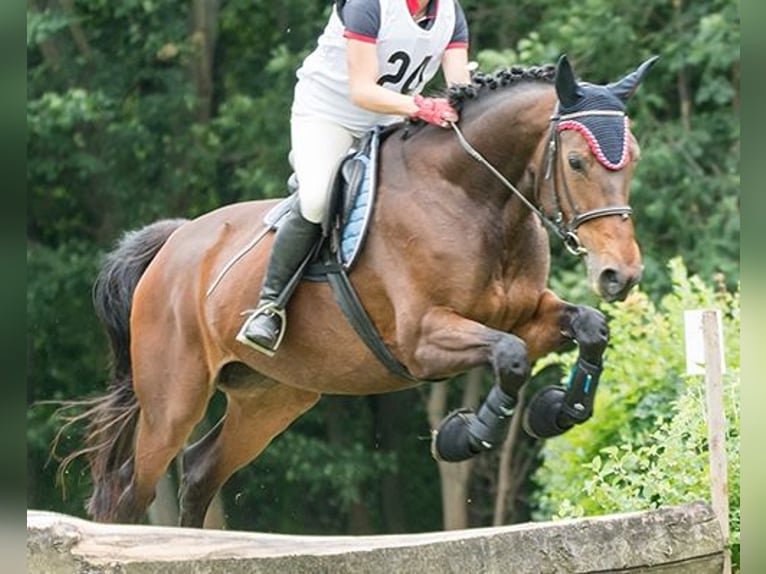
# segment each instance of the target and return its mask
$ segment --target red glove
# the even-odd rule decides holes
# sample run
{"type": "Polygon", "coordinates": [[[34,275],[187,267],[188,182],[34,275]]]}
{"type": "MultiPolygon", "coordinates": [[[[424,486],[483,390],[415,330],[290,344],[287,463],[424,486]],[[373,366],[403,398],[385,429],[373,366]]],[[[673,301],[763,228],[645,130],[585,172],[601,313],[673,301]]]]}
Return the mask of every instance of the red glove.
{"type": "Polygon", "coordinates": [[[418,110],[411,116],[414,119],[420,119],[437,126],[444,127],[448,127],[449,122],[454,122],[458,120],[458,113],[450,104],[447,99],[441,98],[430,98],[424,97],[418,94],[414,96],[414,103],[418,106],[418,110]]]}

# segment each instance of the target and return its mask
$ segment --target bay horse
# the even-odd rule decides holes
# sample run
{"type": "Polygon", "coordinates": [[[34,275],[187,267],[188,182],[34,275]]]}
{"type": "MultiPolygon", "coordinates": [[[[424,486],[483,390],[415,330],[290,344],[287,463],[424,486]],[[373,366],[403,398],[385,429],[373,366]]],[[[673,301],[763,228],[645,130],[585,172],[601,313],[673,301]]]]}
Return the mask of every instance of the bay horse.
{"type": "Polygon", "coordinates": [[[263,227],[263,219],[275,200],[230,204],[191,220],[163,220],[126,234],[106,260],[94,288],[94,303],[110,337],[114,375],[106,395],[78,403],[89,407],[74,419],[88,421],[86,446],[63,459],[64,466],[81,454],[87,455],[94,488],[87,510],[96,521],[135,522],[141,521],[170,462],[181,452],[180,525],[201,528],[212,497],[233,473],[256,458],[278,434],[326,394],[362,395],[397,391],[426,381],[447,379],[478,366],[490,366],[495,384],[476,413],[462,410],[449,414],[434,433],[431,452],[441,460],[460,461],[497,446],[507,434],[509,419],[534,361],[568,343],[576,342],[580,351],[567,388],[550,386],[531,399],[524,418],[527,431],[538,437],[553,437],[590,418],[608,336],[607,318],[595,308],[564,302],[546,287],[551,262],[547,224],[570,251],[585,258],[590,285],[606,302],[624,299],[643,271],[628,202],[630,184],[640,149],[630,130],[624,106],[656,58],[650,59],[615,83],[602,86],[578,81],[566,55],[556,65],[506,69],[494,75],[475,74],[471,85],[450,88],[448,96],[461,115],[451,131],[427,125],[402,125],[382,143],[379,156],[378,193],[365,243],[349,278],[387,351],[406,369],[407,377],[389,370],[360,339],[343,316],[327,283],[301,281],[288,305],[289,327],[279,351],[271,358],[235,341],[245,311],[256,302],[274,233],[268,233],[231,266],[231,262],[263,227]],[[195,444],[184,447],[217,388],[227,395],[226,412],[210,432],[195,444]],[[209,288],[228,264],[227,272],[212,292],[209,288]]]}

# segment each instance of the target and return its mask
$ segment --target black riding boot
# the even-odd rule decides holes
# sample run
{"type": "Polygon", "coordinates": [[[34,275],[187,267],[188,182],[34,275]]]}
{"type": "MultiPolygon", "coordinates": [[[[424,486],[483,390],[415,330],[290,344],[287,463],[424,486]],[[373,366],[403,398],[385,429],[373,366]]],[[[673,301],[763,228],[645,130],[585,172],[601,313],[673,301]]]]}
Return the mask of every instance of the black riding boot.
{"type": "Polygon", "coordinates": [[[250,315],[237,336],[237,340],[260,351],[272,355],[280,343],[285,324],[285,314],[284,310],[287,300],[277,302],[286,286],[310,251],[320,232],[321,226],[304,219],[297,208],[289,212],[277,231],[259,301],[256,310],[250,315]]]}

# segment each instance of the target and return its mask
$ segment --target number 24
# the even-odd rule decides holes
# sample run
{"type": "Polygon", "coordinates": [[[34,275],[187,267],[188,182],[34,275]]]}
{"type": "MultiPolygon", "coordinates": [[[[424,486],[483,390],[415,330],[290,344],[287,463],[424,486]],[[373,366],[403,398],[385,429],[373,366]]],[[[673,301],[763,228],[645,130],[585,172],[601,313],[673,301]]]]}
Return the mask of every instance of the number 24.
{"type": "MultiPolygon", "coordinates": [[[[388,63],[393,64],[398,64],[398,67],[394,73],[381,76],[376,82],[381,86],[387,83],[397,85],[406,74],[411,63],[411,58],[406,52],[398,51],[389,56],[388,63]]],[[[429,55],[410,73],[402,87],[401,93],[409,93],[422,82],[425,69],[433,57],[429,55]]]]}

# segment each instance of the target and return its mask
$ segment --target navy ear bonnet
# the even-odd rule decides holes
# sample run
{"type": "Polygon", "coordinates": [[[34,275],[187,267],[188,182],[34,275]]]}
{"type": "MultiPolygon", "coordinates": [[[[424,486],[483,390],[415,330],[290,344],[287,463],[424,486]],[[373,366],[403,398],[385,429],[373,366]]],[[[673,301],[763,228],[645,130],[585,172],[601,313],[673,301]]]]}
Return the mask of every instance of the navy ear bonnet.
{"type": "Polygon", "coordinates": [[[629,121],[625,111],[625,104],[618,98],[609,92],[606,87],[582,83],[578,85],[583,96],[572,106],[559,105],[559,114],[562,118],[557,127],[558,131],[573,130],[580,132],[585,138],[596,158],[607,168],[613,170],[622,169],[627,163],[629,155],[628,148],[629,121]],[[596,112],[611,111],[621,113],[612,115],[588,114],[569,119],[565,117],[582,112],[596,112]]]}
{"type": "Polygon", "coordinates": [[[556,87],[559,98],[558,115],[560,119],[557,126],[557,131],[574,130],[582,134],[598,161],[610,170],[619,170],[625,166],[629,157],[629,119],[625,113],[627,100],[632,96],[646,72],[656,62],[657,57],[650,58],[632,73],[615,83],[604,86],[577,82],[566,55],[560,58],[557,66],[556,87]]]}

